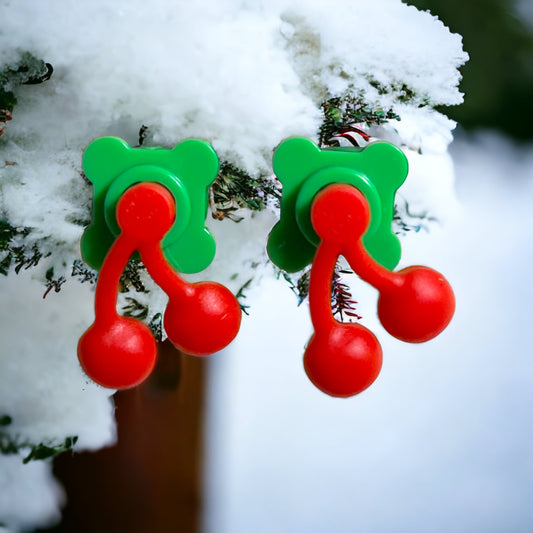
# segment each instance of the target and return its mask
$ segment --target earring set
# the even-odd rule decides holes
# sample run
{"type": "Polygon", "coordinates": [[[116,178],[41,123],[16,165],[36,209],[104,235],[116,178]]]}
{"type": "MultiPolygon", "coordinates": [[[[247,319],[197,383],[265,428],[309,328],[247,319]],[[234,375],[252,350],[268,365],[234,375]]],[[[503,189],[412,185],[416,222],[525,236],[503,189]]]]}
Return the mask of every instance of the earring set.
{"type": "MultiPolygon", "coordinates": [[[[87,263],[100,270],[95,297],[95,320],[78,342],[78,356],[85,373],[96,382],[108,388],[128,388],[139,384],[150,375],[156,360],[156,343],[148,327],[135,319],[118,315],[116,308],[120,277],[130,257],[137,252],[153,279],[170,296],[163,325],[171,342],[184,352],[201,356],[221,350],[234,339],[240,328],[241,310],[236,298],[225,286],[212,282],[188,283],[177,274],[198,272],[209,266],[215,255],[215,241],[205,225],[209,188],[219,170],[218,156],[207,142],[187,139],[171,150],[160,148],[132,148],[120,139],[108,137],[95,140],[84,153],[83,167],[94,188],[92,221],[82,237],[82,254],[87,263]]],[[[391,228],[395,193],[407,176],[407,159],[397,147],[381,141],[362,148],[319,148],[309,140],[295,137],[282,142],[274,153],[273,170],[283,186],[280,219],[269,236],[267,249],[272,262],[288,272],[297,272],[312,262],[309,292],[311,318],[315,329],[304,355],[304,367],[311,381],[322,391],[333,396],[349,397],[369,387],[381,370],[382,349],[374,334],[360,324],[336,322],[331,311],[331,288],[333,273],[338,256],[343,254],[356,274],[379,290],[378,315],[387,332],[406,342],[424,342],[438,335],[450,323],[455,307],[453,291],[443,276],[430,268],[417,266],[392,273],[400,258],[400,243],[391,228]]]]}

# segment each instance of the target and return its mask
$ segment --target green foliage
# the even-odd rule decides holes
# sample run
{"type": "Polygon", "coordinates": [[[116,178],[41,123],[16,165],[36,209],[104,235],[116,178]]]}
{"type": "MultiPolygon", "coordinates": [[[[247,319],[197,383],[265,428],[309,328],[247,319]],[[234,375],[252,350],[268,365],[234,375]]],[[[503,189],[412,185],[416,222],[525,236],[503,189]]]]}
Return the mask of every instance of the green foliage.
{"type": "Polygon", "coordinates": [[[46,444],[42,443],[32,446],[29,454],[23,459],[23,463],[26,464],[31,461],[48,459],[56,456],[64,452],[72,449],[78,440],[77,436],[66,437],[65,442],[58,444],[46,444]]]}
{"type": "Polygon", "coordinates": [[[88,282],[92,284],[96,283],[97,277],[98,276],[97,271],[93,269],[81,260],[79,258],[73,262],[71,276],[78,279],[79,282],[83,283],[88,282]]]}
{"type": "Polygon", "coordinates": [[[38,265],[43,256],[36,243],[24,245],[24,239],[31,233],[31,228],[24,227],[22,228],[14,228],[6,219],[0,219],[0,274],[7,275],[12,267],[17,274],[23,269],[28,269],[34,266],[38,265]]]}
{"type": "MultiPolygon", "coordinates": [[[[20,228],[15,228],[6,219],[0,219],[0,274],[7,276],[12,269],[17,275],[23,269],[28,269],[38,265],[43,258],[48,257],[51,253],[43,254],[37,243],[25,241],[31,232],[31,228],[26,227],[20,228]]],[[[145,292],[146,288],[142,282],[140,274],[144,267],[140,260],[133,258],[128,263],[120,279],[120,287],[123,292],[133,288],[138,292],[145,292]]],[[[92,269],[81,260],[74,260],[72,267],[71,276],[81,282],[95,283],[97,279],[97,272],[92,269]]],[[[58,293],[67,280],[64,276],[55,276],[53,266],[45,272],[45,297],[53,290],[58,293]]]]}
{"type": "Polygon", "coordinates": [[[148,306],[131,297],[126,297],[125,299],[127,303],[122,307],[122,311],[125,316],[134,318],[140,320],[146,320],[149,311],[148,306]]]}
{"type": "Polygon", "coordinates": [[[250,306],[244,304],[239,300],[247,298],[244,292],[250,285],[253,280],[253,278],[251,278],[243,284],[239,289],[236,295],[236,297],[239,302],[240,307],[242,312],[247,315],[249,315],[248,308],[249,310],[250,306]]]}
{"type": "Polygon", "coordinates": [[[148,328],[149,327],[154,337],[158,341],[162,341],[163,335],[163,313],[156,313],[152,318],[148,324],[148,328]]]}
{"type": "Polygon", "coordinates": [[[128,296],[125,299],[127,303],[122,308],[123,315],[127,317],[131,317],[144,322],[150,329],[156,340],[161,341],[163,336],[163,317],[162,313],[156,313],[149,322],[147,322],[149,315],[149,306],[143,303],[139,302],[136,298],[128,296]]]}
{"type": "Polygon", "coordinates": [[[51,77],[53,70],[52,65],[37,58],[28,52],[21,52],[15,64],[0,66],[0,110],[12,111],[17,102],[14,90],[17,86],[42,83],[51,77]]]}
{"type": "Polygon", "coordinates": [[[54,268],[50,267],[47,271],[45,275],[46,283],[46,290],[43,296],[44,299],[49,293],[53,289],[56,293],[60,291],[61,287],[67,280],[62,276],[57,277],[59,278],[54,278],[54,268]]]}
{"type": "MultiPolygon", "coordinates": [[[[342,282],[341,274],[353,274],[353,271],[343,270],[337,265],[333,274],[331,292],[331,302],[332,314],[342,321],[346,318],[363,318],[355,312],[357,302],[353,298],[348,286],[342,282]]],[[[293,276],[280,269],[278,271],[278,276],[283,277],[298,299],[298,306],[302,304],[309,296],[309,286],[311,271],[311,267],[307,267],[305,270],[293,276]]]]}
{"type": "Polygon", "coordinates": [[[295,276],[291,276],[286,272],[280,269],[278,271],[278,279],[281,275],[289,285],[291,289],[297,297],[298,301],[298,306],[302,304],[308,296],[309,292],[309,283],[311,268],[309,267],[303,271],[295,276]]]}
{"type": "Polygon", "coordinates": [[[362,97],[348,94],[347,95],[331,98],[322,103],[323,117],[323,122],[319,129],[319,145],[322,146],[326,145],[328,140],[343,128],[360,124],[368,126],[384,124],[390,120],[400,120],[399,116],[392,112],[392,110],[374,109],[367,105],[362,97]]]}
{"type": "Polygon", "coordinates": [[[63,442],[56,444],[49,441],[36,444],[31,443],[26,440],[21,440],[10,435],[5,428],[12,424],[12,418],[8,415],[0,415],[0,453],[6,455],[17,454],[21,451],[30,449],[28,455],[23,459],[23,463],[26,464],[31,461],[38,460],[42,460],[52,458],[63,452],[73,448],[79,438],[75,436],[67,437],[63,442]]]}
{"type": "Polygon", "coordinates": [[[141,279],[141,271],[145,270],[145,268],[141,261],[137,258],[131,258],[127,264],[120,278],[120,288],[121,292],[125,292],[131,288],[138,292],[146,292],[146,288],[141,279]]]}
{"type": "MultiPolygon", "coordinates": [[[[51,65],[39,59],[27,52],[20,52],[16,61],[12,64],[0,66],[0,136],[3,131],[4,121],[11,119],[11,112],[17,101],[14,91],[16,87],[25,84],[37,84],[47,80],[52,75],[53,69],[51,65]]],[[[25,242],[25,238],[30,234],[31,228],[26,227],[16,228],[11,225],[8,220],[0,219],[0,274],[7,275],[12,268],[17,274],[23,269],[27,269],[37,265],[43,257],[36,243],[25,242]]],[[[62,283],[61,279],[54,280],[52,272],[50,277],[47,276],[47,294],[53,287],[56,291],[62,283]]]]}
{"type": "Polygon", "coordinates": [[[222,162],[218,176],[211,188],[211,205],[213,218],[221,220],[227,217],[239,223],[242,219],[234,216],[234,212],[241,208],[245,208],[255,211],[263,210],[266,206],[269,198],[273,198],[278,204],[281,197],[281,192],[272,181],[264,177],[253,178],[246,172],[227,162],[222,162]]]}

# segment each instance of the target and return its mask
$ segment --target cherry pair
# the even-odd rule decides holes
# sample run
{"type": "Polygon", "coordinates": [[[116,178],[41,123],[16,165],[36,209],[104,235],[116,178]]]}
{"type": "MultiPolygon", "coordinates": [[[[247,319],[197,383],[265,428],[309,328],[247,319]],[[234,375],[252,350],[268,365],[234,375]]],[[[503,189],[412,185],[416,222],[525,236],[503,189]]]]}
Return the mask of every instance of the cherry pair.
{"type": "Polygon", "coordinates": [[[339,323],[333,316],[331,310],[331,288],[333,272],[339,255],[344,256],[356,274],[379,291],[378,315],[383,326],[390,334],[403,341],[417,343],[428,341],[443,331],[449,323],[455,311],[455,299],[452,289],[444,277],[434,270],[423,266],[412,266],[396,272],[389,270],[374,260],[364,247],[362,239],[370,224],[370,206],[364,195],[354,186],[343,184],[334,184],[323,188],[315,197],[311,207],[311,222],[320,240],[312,265],[309,289],[310,312],[315,332],[311,338],[304,355],[304,366],[309,379],[322,391],[332,396],[347,397],[360,393],[371,385],[379,374],[382,364],[382,349],[375,335],[364,326],[354,323],[339,323]]]}
{"type": "Polygon", "coordinates": [[[141,182],[127,189],[118,201],[116,209],[116,219],[121,232],[107,253],[100,272],[95,294],[95,321],[82,336],[78,345],[78,355],[82,368],[91,379],[105,387],[114,388],[127,388],[137,385],[146,379],[155,365],[157,354],[155,339],[147,326],[135,319],[120,316],[116,309],[120,277],[131,255],[137,250],[144,264],[154,280],[169,296],[169,302],[164,315],[164,328],[171,342],[182,351],[194,355],[202,356],[221,350],[233,340],[239,331],[241,319],[240,306],[234,295],[223,285],[213,282],[188,283],[179,276],[169,263],[164,254],[161,242],[176,220],[176,206],[174,197],[165,186],[152,182],[141,182]]]}
{"type": "MultiPolygon", "coordinates": [[[[393,272],[400,259],[401,245],[391,229],[395,194],[408,175],[407,159],[400,149],[386,142],[370,143],[366,148],[320,148],[308,139],[296,137],[283,141],[274,152],[273,169],[283,188],[279,223],[270,232],[267,248],[271,260],[286,272],[297,272],[312,262],[309,296],[312,321],[315,329],[304,355],[304,367],[313,384],[329,395],[344,397],[357,394],[372,384],[382,368],[382,349],[374,334],[360,324],[336,322],[331,311],[331,287],[334,268],[339,254],[347,259],[355,273],[379,290],[378,315],[387,332],[406,342],[424,342],[438,335],[449,324],[455,309],[454,294],[444,277],[428,267],[416,266],[393,272]]],[[[208,192],[219,171],[218,157],[209,143],[191,138],[171,148],[135,149],[119,138],[105,137],[92,142],[84,154],[83,169],[94,187],[92,224],[85,231],[81,244],[84,260],[100,271],[95,300],[95,320],[79,341],[78,356],[84,371],[96,382],[111,388],[127,388],[139,384],[152,372],[156,359],[156,343],[148,327],[137,320],[119,316],[116,310],[120,276],[131,255],[137,251],[155,282],[169,295],[169,301],[164,317],[164,328],[170,340],[183,352],[201,356],[221,350],[233,340],[240,328],[241,312],[237,300],[226,287],[213,282],[187,283],[175,272],[201,272],[212,260],[216,251],[214,239],[205,226],[208,192]]]]}

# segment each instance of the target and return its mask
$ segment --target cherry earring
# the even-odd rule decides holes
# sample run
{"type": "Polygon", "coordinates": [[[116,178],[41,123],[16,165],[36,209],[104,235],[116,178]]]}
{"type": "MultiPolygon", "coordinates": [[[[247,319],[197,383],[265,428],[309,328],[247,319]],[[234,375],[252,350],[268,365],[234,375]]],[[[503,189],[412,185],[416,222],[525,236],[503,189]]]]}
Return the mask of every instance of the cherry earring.
{"type": "Polygon", "coordinates": [[[302,266],[301,259],[293,252],[295,248],[306,254],[305,260],[312,263],[309,290],[310,314],[315,331],[304,353],[304,366],[309,379],[322,391],[333,396],[346,397],[360,393],[371,385],[379,374],[382,364],[382,348],[373,333],[360,324],[337,322],[331,312],[331,286],[333,273],[339,254],[344,256],[356,274],[379,290],[378,315],[385,329],[400,340],[415,343],[428,341],[442,332],[452,319],[455,308],[455,299],[451,287],[442,275],[428,267],[412,266],[395,273],[391,270],[399,259],[398,241],[390,231],[394,193],[404,180],[407,173],[406,159],[397,148],[387,143],[377,143],[364,149],[321,150],[308,140],[295,138],[281,145],[278,157],[274,156],[274,166],[281,183],[289,185],[288,196],[282,204],[282,214],[269,239],[269,253],[274,262],[288,269],[302,266]],[[302,171],[302,161],[308,161],[308,167],[302,171]],[[393,251],[379,249],[388,244],[393,251]],[[379,160],[374,157],[379,152],[379,160]]]}
{"type": "MultiPolygon", "coordinates": [[[[151,372],[156,362],[156,343],[149,329],[136,319],[118,316],[116,306],[120,275],[133,253],[137,251],[153,279],[170,296],[164,319],[164,326],[170,340],[181,350],[192,355],[203,356],[220,350],[229,344],[238,333],[241,319],[240,307],[235,297],[226,287],[214,282],[188,283],[179,276],[169,260],[179,261],[183,251],[173,240],[167,250],[163,244],[175,229],[180,216],[186,219],[177,238],[178,243],[186,242],[189,235],[204,236],[197,241],[192,240],[196,247],[187,251],[196,258],[186,258],[187,265],[203,265],[212,258],[211,236],[203,226],[203,218],[196,217],[202,227],[191,227],[191,206],[185,202],[185,213],[180,213],[178,201],[169,184],[182,189],[181,199],[189,199],[194,194],[183,194],[183,181],[177,179],[148,182],[137,179],[136,168],[127,168],[117,177],[95,173],[91,158],[86,168],[93,170],[92,177],[105,193],[95,197],[95,213],[103,214],[103,196],[107,199],[118,182],[123,189],[110,216],[114,216],[119,233],[111,244],[101,266],[95,297],[95,320],[78,342],[78,356],[83,369],[96,382],[109,388],[127,388],[140,384],[151,372]],[[120,179],[125,175],[135,179],[120,179]]],[[[102,257],[95,236],[106,232],[109,228],[96,218],[84,236],[82,247],[88,257],[102,257]]],[[[99,147],[107,150],[121,145],[122,166],[131,163],[125,154],[140,156],[118,139],[98,139],[99,147]]],[[[193,152],[188,155],[197,156],[199,148],[212,157],[213,153],[206,144],[199,141],[186,141],[193,152]]],[[[144,151],[144,162],[152,162],[155,156],[168,157],[168,150],[144,151]]],[[[146,170],[152,170],[152,176],[161,175],[161,168],[142,169],[147,177],[146,170]]],[[[187,176],[186,167],[182,164],[182,175],[187,176]]],[[[202,168],[201,162],[196,159],[195,164],[202,168]]]]}

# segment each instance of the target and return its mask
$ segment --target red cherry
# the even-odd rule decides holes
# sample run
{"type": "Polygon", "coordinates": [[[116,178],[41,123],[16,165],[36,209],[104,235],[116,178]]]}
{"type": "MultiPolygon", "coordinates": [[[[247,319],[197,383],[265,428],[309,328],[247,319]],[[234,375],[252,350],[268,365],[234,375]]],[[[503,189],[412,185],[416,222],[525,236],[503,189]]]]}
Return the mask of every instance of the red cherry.
{"type": "Polygon", "coordinates": [[[378,315],[383,326],[391,335],[405,342],[418,343],[425,342],[435,337],[443,331],[452,319],[455,309],[455,299],[453,291],[446,279],[438,272],[427,267],[419,266],[412,266],[395,273],[401,282],[395,287],[382,291],[378,303],[378,315]]]}
{"type": "Polygon", "coordinates": [[[377,339],[370,330],[358,324],[346,324],[338,323],[331,330],[316,332],[311,338],[304,355],[304,367],[309,378],[317,388],[327,394],[337,397],[348,397],[358,394],[370,386],[375,380],[379,374],[382,366],[382,349],[377,339]]]}
{"type": "Polygon", "coordinates": [[[119,316],[111,323],[95,322],[82,336],[78,344],[78,357],[81,365],[86,374],[94,381],[105,387],[120,389],[128,388],[138,385],[148,377],[155,365],[157,353],[156,343],[148,327],[139,321],[132,318],[119,316]]]}
{"type": "Polygon", "coordinates": [[[189,354],[201,356],[210,354],[223,349],[233,340],[239,331],[241,319],[241,310],[238,302],[234,295],[223,285],[213,282],[201,282],[191,285],[195,292],[190,292],[186,298],[171,297],[164,316],[164,325],[166,333],[173,344],[182,351],[189,354]]]}

